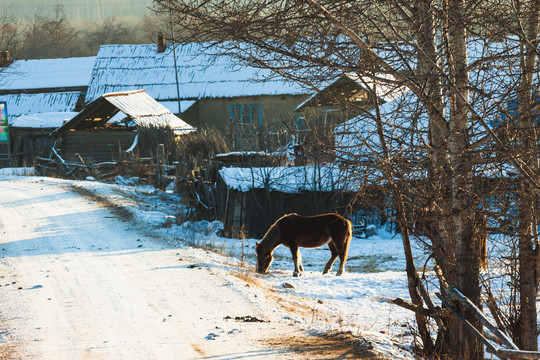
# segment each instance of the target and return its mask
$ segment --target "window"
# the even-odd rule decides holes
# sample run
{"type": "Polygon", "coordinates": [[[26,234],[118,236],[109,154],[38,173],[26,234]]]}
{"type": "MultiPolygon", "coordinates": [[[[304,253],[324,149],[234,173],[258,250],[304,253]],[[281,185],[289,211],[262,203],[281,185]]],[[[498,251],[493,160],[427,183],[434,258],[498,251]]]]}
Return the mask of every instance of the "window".
{"type": "Polygon", "coordinates": [[[310,130],[304,117],[298,117],[296,120],[296,130],[299,131],[310,131],[310,130]]]}
{"type": "Polygon", "coordinates": [[[262,124],[262,113],[261,104],[231,104],[230,107],[230,118],[233,123],[242,124],[262,124]]]}

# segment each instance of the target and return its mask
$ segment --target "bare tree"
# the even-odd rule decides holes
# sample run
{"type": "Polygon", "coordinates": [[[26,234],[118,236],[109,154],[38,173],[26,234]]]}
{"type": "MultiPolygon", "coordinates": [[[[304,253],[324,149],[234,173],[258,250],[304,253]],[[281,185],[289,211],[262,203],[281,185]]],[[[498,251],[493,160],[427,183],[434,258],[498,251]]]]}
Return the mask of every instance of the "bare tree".
{"type": "Polygon", "coordinates": [[[8,10],[4,10],[0,15],[0,48],[2,51],[6,51],[10,53],[10,58],[17,58],[22,50],[22,46],[20,36],[24,29],[23,23],[20,20],[9,14],[8,10]]]}
{"type": "Polygon", "coordinates": [[[85,29],[80,31],[79,40],[82,48],[80,53],[87,55],[92,55],[97,54],[100,45],[138,43],[140,41],[134,28],[131,28],[114,18],[108,18],[100,22],[96,22],[86,25],[85,29]]]}
{"type": "MultiPolygon", "coordinates": [[[[485,238],[479,207],[485,194],[479,192],[477,179],[487,168],[495,153],[504,154],[504,162],[514,168],[520,179],[520,226],[519,259],[522,320],[520,324],[523,349],[534,349],[537,335],[535,297],[538,288],[537,265],[536,212],[538,155],[532,86],[537,69],[538,2],[531,0],[510,2],[519,6],[489,1],[444,0],[439,2],[390,0],[386,1],[248,0],[233,2],[217,0],[174,1],[154,0],[162,11],[171,13],[175,23],[182,25],[190,40],[206,41],[210,52],[235,56],[240,61],[263,68],[317,90],[332,77],[352,72],[367,83],[411,91],[403,99],[408,103],[388,114],[381,105],[361,120],[372,125],[373,133],[380,141],[376,144],[370,143],[370,137],[362,136],[357,146],[369,150],[369,159],[357,168],[375,167],[387,182],[394,201],[407,255],[407,269],[410,297],[417,309],[417,319],[425,353],[457,359],[483,359],[483,346],[457,318],[436,314],[412,259],[409,235],[412,219],[420,215],[430,223],[428,246],[445,279],[481,308],[480,272],[485,238]],[[491,125],[501,118],[512,96],[518,96],[520,147],[510,148],[491,125]],[[426,314],[437,319],[438,335],[435,341],[431,340],[426,314]],[[499,22],[502,13],[513,27],[503,28],[499,22]]],[[[481,324],[456,302],[456,307],[470,323],[481,329],[481,324]]]]}
{"type": "Polygon", "coordinates": [[[20,57],[27,59],[40,58],[54,58],[75,56],[78,51],[79,44],[77,31],[68,20],[62,6],[58,5],[55,9],[55,17],[51,18],[47,18],[37,13],[35,17],[29,24],[23,35],[24,46],[20,57]]]}

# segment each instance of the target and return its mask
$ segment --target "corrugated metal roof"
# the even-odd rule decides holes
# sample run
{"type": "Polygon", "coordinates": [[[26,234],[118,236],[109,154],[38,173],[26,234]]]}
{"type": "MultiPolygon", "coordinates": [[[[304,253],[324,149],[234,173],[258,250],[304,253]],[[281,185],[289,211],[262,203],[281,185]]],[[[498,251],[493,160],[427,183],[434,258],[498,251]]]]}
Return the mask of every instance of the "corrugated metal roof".
{"type": "Polygon", "coordinates": [[[160,101],[160,103],[169,109],[172,113],[177,114],[181,112],[183,112],[187,110],[197,102],[197,100],[181,100],[180,103],[181,111],[179,111],[178,101],[176,100],[170,100],[168,101],[160,101]]]}
{"type": "MultiPolygon", "coordinates": [[[[191,99],[246,96],[267,95],[306,94],[306,90],[297,84],[287,81],[283,78],[271,78],[273,74],[269,71],[246,66],[240,67],[235,65],[235,61],[229,56],[223,56],[199,55],[204,44],[191,43],[182,45],[177,44],[176,52],[178,72],[180,99],[191,99]]],[[[149,95],[160,101],[177,99],[177,90],[172,46],[169,45],[166,51],[162,53],[157,53],[157,45],[102,45],[99,50],[91,77],[86,102],[91,101],[106,93],[138,89],[146,89],[149,95]]]]}
{"type": "Polygon", "coordinates": [[[7,68],[2,71],[0,78],[0,90],[30,90],[56,88],[87,87],[90,81],[90,78],[96,57],[78,57],[76,58],[44,59],[34,60],[21,60],[15,61],[7,68]]]}
{"type": "Polygon", "coordinates": [[[176,131],[184,131],[188,132],[196,129],[173,114],[164,106],[151,97],[143,90],[129,92],[105,94],[102,97],[132,119],[139,126],[168,126],[176,131]]]}
{"type": "Polygon", "coordinates": [[[78,100],[80,96],[80,92],[60,92],[56,93],[26,94],[16,94],[0,95],[0,101],[6,101],[7,104],[8,120],[10,124],[19,117],[24,115],[40,113],[61,112],[72,112],[75,108],[78,100]]]}
{"type": "Polygon", "coordinates": [[[196,129],[173,114],[166,108],[151,97],[143,90],[130,91],[106,94],[96,99],[89,104],[76,116],[59,128],[54,131],[51,135],[57,135],[72,129],[82,130],[104,126],[111,118],[119,112],[123,113],[135,122],[139,126],[155,126],[160,127],[164,126],[172,129],[178,134],[188,133],[196,129]]]}

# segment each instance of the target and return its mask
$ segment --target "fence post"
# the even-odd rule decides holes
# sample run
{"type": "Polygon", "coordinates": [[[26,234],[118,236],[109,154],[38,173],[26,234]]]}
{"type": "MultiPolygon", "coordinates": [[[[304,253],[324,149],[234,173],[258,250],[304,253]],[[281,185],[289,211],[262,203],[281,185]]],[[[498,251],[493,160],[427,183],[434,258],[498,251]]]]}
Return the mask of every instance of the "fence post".
{"type": "Polygon", "coordinates": [[[156,187],[160,187],[162,179],[161,178],[163,174],[163,167],[162,167],[164,160],[164,144],[158,144],[157,148],[156,161],[156,187]]]}

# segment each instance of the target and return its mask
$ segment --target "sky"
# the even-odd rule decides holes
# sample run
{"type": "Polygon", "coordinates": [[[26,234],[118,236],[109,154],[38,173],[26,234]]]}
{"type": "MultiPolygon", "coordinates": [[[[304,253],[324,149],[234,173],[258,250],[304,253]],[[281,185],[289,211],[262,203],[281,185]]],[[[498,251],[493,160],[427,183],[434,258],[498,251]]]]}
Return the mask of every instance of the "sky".
{"type": "Polygon", "coordinates": [[[40,13],[44,16],[54,16],[54,11],[55,5],[62,5],[69,20],[73,22],[77,22],[81,20],[86,20],[90,21],[115,17],[121,19],[134,20],[151,13],[149,9],[152,5],[152,0],[0,0],[0,14],[7,10],[8,14],[28,20],[34,18],[36,13],[40,13]]]}

